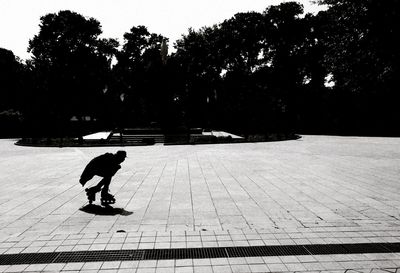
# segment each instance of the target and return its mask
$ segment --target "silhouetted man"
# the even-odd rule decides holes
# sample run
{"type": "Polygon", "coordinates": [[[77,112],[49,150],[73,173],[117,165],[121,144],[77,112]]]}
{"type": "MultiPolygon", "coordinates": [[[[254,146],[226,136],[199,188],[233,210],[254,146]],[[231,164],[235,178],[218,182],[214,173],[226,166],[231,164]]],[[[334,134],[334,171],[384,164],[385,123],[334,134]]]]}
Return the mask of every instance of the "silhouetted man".
{"type": "Polygon", "coordinates": [[[104,178],[95,186],[86,189],[86,193],[90,204],[95,201],[95,197],[97,192],[101,191],[101,201],[102,205],[113,204],[115,203],[115,197],[108,192],[111,179],[115,174],[121,167],[120,165],[125,159],[127,155],[125,151],[118,151],[114,154],[110,153],[106,153],[95,158],[91,160],[85,168],[80,178],[80,183],[84,186],[86,182],[92,179],[94,175],[100,176],[104,178]]]}

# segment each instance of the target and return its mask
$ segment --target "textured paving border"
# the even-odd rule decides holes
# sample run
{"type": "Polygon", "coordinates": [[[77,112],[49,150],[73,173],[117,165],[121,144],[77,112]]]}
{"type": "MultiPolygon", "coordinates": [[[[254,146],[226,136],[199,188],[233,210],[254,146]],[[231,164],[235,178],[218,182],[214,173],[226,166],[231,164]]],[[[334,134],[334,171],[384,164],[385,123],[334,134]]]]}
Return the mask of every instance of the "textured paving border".
{"type": "Polygon", "coordinates": [[[400,252],[400,243],[368,243],[364,244],[340,244],[318,245],[292,245],[270,246],[229,247],[201,248],[160,249],[121,250],[87,251],[65,252],[32,253],[12,254],[6,254],[0,255],[0,265],[31,264],[41,264],[60,263],[83,262],[116,261],[145,260],[160,260],[193,259],[216,258],[256,257],[267,256],[315,255],[346,254],[385,253],[400,252]]]}

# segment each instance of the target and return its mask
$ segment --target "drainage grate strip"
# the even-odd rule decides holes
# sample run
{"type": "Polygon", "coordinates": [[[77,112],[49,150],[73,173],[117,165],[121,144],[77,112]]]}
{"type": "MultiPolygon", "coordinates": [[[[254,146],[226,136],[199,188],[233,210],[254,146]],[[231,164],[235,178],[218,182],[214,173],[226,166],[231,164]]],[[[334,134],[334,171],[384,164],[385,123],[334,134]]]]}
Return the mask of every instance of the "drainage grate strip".
{"type": "Polygon", "coordinates": [[[388,251],[388,249],[384,246],[387,244],[371,243],[365,243],[363,244],[344,244],[343,246],[347,251],[349,254],[353,254],[372,253],[387,253],[388,251]]]}
{"type": "Polygon", "coordinates": [[[351,253],[343,246],[345,245],[333,244],[331,245],[310,245],[304,246],[309,253],[313,255],[317,255],[336,254],[347,254],[351,253]]]}
{"type": "Polygon", "coordinates": [[[4,254],[0,255],[0,265],[35,264],[67,263],[76,262],[120,261],[145,260],[161,260],[184,259],[224,258],[233,257],[281,256],[302,255],[321,255],[344,254],[383,253],[400,252],[400,243],[366,243],[362,244],[354,244],[300,245],[256,246],[230,247],[189,248],[169,249],[150,249],[128,250],[79,251],[73,252],[30,253],[12,254],[4,254]]]}
{"type": "Polygon", "coordinates": [[[387,249],[391,252],[400,252],[400,243],[389,243],[385,244],[381,244],[382,246],[383,247],[387,249]]]}
{"type": "Polygon", "coordinates": [[[0,255],[0,265],[7,265],[28,264],[34,264],[39,263],[36,261],[40,261],[42,263],[48,264],[52,263],[56,259],[59,254],[60,253],[24,253],[20,254],[12,254],[0,255]]]}

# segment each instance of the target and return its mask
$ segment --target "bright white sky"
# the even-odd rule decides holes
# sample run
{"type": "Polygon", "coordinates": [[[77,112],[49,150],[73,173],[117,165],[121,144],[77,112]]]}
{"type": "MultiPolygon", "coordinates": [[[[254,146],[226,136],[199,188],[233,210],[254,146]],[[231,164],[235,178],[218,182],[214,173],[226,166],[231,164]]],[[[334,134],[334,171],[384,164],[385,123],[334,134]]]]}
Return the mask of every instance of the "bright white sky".
{"type": "MultiPolygon", "coordinates": [[[[116,38],[122,43],[124,33],[129,31],[132,26],[145,25],[151,33],[157,33],[169,38],[170,46],[184,34],[186,34],[189,27],[196,29],[222,22],[223,20],[231,18],[234,14],[239,12],[254,11],[263,12],[267,6],[280,4],[286,0],[175,0],[34,0],[0,0],[0,47],[12,50],[15,55],[25,60],[31,56],[27,51],[29,39],[39,32],[40,17],[49,13],[55,13],[61,10],[71,10],[87,17],[93,17],[101,23],[103,32],[102,38],[116,38]]],[[[305,12],[315,12],[321,8],[314,4],[307,0],[297,0],[305,6],[305,12]]]]}

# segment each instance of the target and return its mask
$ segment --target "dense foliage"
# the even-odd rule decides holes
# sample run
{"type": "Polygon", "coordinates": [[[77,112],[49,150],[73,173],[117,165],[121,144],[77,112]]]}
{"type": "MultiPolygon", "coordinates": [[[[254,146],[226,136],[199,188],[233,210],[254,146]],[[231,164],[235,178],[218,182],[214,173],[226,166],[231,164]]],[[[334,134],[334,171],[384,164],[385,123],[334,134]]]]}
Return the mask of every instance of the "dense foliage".
{"type": "Polygon", "coordinates": [[[400,108],[396,105],[400,96],[395,82],[399,77],[400,51],[399,47],[400,31],[398,24],[400,5],[399,0],[320,0],[329,8],[315,15],[304,14],[302,6],[294,1],[268,7],[261,13],[255,12],[239,13],[221,23],[196,30],[190,29],[175,44],[175,52],[168,55],[168,38],[149,32],[145,26],[134,26],[125,35],[121,47],[116,39],[100,39],[101,25],[97,20],[69,11],[46,15],[41,18],[40,31],[30,41],[29,50],[34,56],[24,64],[10,51],[0,48],[0,74],[2,86],[0,92],[0,120],[22,120],[30,135],[37,129],[48,134],[79,133],[93,123],[99,128],[138,127],[159,126],[166,130],[176,130],[193,127],[220,129],[243,133],[293,132],[349,134],[399,134],[400,108]]]}

